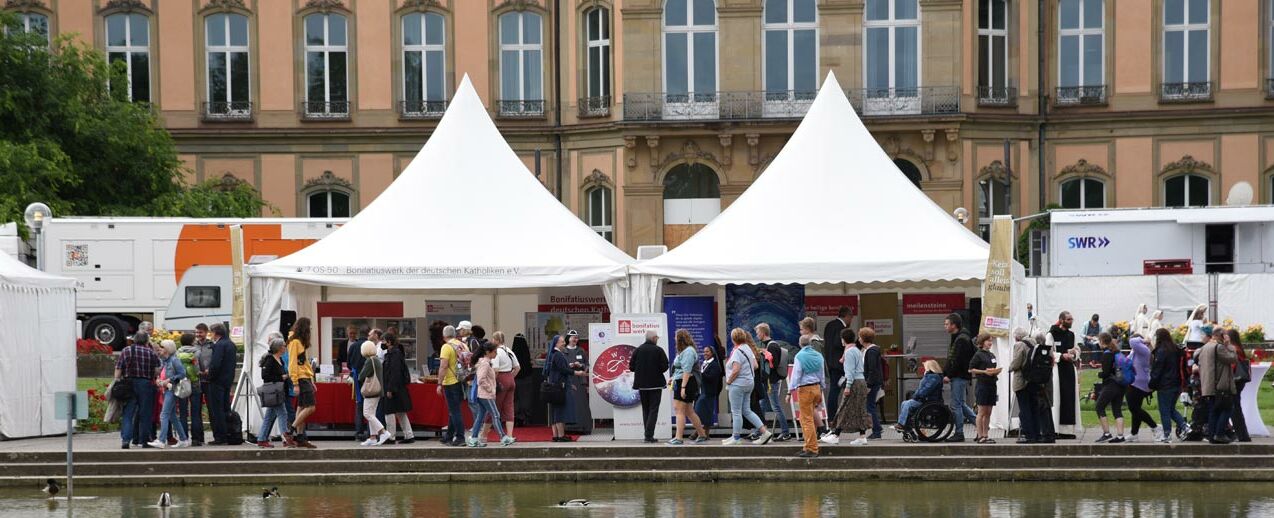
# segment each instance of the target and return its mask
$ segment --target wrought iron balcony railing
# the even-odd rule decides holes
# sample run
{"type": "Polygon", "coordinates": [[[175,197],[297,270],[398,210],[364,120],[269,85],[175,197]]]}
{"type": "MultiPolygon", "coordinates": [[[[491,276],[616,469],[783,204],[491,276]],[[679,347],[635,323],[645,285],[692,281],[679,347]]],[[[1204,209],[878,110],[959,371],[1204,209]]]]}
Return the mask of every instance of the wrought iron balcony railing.
{"type": "Polygon", "coordinates": [[[978,106],[1003,107],[1007,107],[1016,106],[1017,102],[1018,91],[1016,87],[1006,87],[978,86],[978,106]]]}
{"type": "Polygon", "coordinates": [[[411,100],[411,101],[399,101],[399,113],[401,118],[406,119],[434,119],[442,117],[447,108],[448,102],[444,100],[411,100]]]}
{"type": "Polygon", "coordinates": [[[1190,82],[1186,83],[1164,83],[1160,85],[1160,98],[1161,102],[1195,102],[1208,101],[1212,100],[1213,90],[1211,82],[1190,82]]]}
{"type": "Polygon", "coordinates": [[[546,104],[544,100],[497,100],[498,116],[509,118],[539,118],[545,116],[546,108],[546,104]]]}
{"type": "MultiPolygon", "coordinates": [[[[725,120],[792,119],[803,117],[817,95],[817,91],[745,91],[738,92],[676,93],[629,93],[624,95],[623,116],[626,121],[725,120]]],[[[858,113],[870,116],[891,116],[959,113],[959,96],[957,87],[923,87],[907,89],[854,89],[848,93],[858,113]]]]}
{"type": "Polygon", "coordinates": [[[332,102],[316,101],[301,102],[302,117],[307,120],[341,120],[350,118],[350,102],[346,101],[336,101],[332,102]]]}
{"type": "Polygon", "coordinates": [[[606,96],[584,97],[579,99],[578,104],[578,117],[583,118],[604,117],[609,116],[610,112],[611,96],[607,95],[606,96]]]}
{"type": "Polygon", "coordinates": [[[1089,85],[1085,86],[1069,86],[1057,87],[1054,102],[1055,106],[1078,106],[1103,105],[1107,103],[1106,89],[1106,85],[1089,85]]]}
{"type": "Polygon", "coordinates": [[[219,102],[203,102],[202,107],[203,120],[208,121],[229,121],[233,122],[246,121],[251,121],[253,118],[253,104],[249,101],[240,101],[226,102],[223,101],[219,102]]]}

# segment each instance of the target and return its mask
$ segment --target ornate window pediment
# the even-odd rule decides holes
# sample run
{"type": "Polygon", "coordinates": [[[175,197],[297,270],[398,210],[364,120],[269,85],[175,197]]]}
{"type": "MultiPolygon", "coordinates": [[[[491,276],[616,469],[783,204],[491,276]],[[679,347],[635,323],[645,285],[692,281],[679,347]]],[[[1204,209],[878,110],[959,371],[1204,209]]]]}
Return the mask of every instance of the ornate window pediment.
{"type": "Polygon", "coordinates": [[[994,160],[979,170],[979,177],[988,177],[1000,181],[1004,181],[1008,179],[1014,179],[1015,177],[1007,167],[999,160],[994,160]]]}
{"type": "Polygon", "coordinates": [[[1108,177],[1109,175],[1105,169],[1095,164],[1092,164],[1081,158],[1076,163],[1066,167],[1061,170],[1058,175],[1060,177],[1077,176],[1081,177],[1096,176],[1101,176],[1108,177]]]}
{"type": "Polygon", "coordinates": [[[237,11],[249,12],[250,10],[245,4],[243,0],[211,0],[200,12],[219,11],[237,11]]]}
{"type": "Polygon", "coordinates": [[[7,0],[5,4],[5,8],[21,11],[34,9],[47,11],[49,10],[45,3],[41,0],[7,0]]]}
{"type": "Polygon", "coordinates": [[[304,190],[337,190],[341,189],[353,191],[353,187],[351,182],[345,179],[335,175],[332,171],[324,171],[322,175],[316,178],[313,178],[305,182],[304,190]]]}
{"type": "Polygon", "coordinates": [[[1190,155],[1185,155],[1179,160],[1168,164],[1164,166],[1162,172],[1168,174],[1183,172],[1194,172],[1198,171],[1203,172],[1212,173],[1216,172],[1212,165],[1202,161],[1197,160],[1190,155]]]}
{"type": "Polygon", "coordinates": [[[129,13],[136,12],[144,13],[148,15],[153,14],[153,11],[144,3],[139,0],[110,0],[99,10],[102,12],[125,12],[129,13]]]}

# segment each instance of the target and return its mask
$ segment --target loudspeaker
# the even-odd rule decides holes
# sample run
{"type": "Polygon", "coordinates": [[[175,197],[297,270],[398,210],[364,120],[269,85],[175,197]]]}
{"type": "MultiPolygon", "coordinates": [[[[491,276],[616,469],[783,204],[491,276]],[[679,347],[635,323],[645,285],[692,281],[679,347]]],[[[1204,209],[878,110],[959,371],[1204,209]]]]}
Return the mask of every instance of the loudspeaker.
{"type": "Polygon", "coordinates": [[[288,337],[291,329],[295,324],[298,317],[296,311],[290,310],[282,310],[280,313],[280,324],[279,331],[285,338],[288,337]]]}

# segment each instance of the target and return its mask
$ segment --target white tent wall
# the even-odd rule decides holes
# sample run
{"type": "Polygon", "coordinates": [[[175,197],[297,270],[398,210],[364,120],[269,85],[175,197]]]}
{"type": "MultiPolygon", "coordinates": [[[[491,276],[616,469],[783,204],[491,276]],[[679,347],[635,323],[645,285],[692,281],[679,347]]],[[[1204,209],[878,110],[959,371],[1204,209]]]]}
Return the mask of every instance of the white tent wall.
{"type": "MultiPolygon", "coordinates": [[[[1208,275],[1175,275],[1171,276],[1155,276],[1157,287],[1157,296],[1154,302],[1146,302],[1152,310],[1158,309],[1163,311],[1165,324],[1175,326],[1187,321],[1187,314],[1201,304],[1207,304],[1209,300],[1208,283],[1208,275]]],[[[1125,309],[1124,314],[1119,320],[1130,320],[1135,314],[1136,304],[1125,309]]]]}
{"type": "Polygon", "coordinates": [[[1218,298],[1218,314],[1222,319],[1231,318],[1237,324],[1244,328],[1253,324],[1262,324],[1266,330],[1267,338],[1274,338],[1274,309],[1271,309],[1270,294],[1274,292],[1274,275],[1266,274],[1227,274],[1219,276],[1218,298]]]}
{"type": "Polygon", "coordinates": [[[54,289],[37,296],[39,337],[32,339],[29,333],[17,335],[36,343],[39,350],[34,357],[40,357],[41,398],[39,426],[41,435],[65,434],[67,429],[65,417],[55,415],[55,393],[77,390],[77,354],[75,346],[77,331],[75,291],[70,289],[54,289]]]}
{"type": "Polygon", "coordinates": [[[4,397],[0,399],[0,438],[9,439],[66,433],[66,420],[54,414],[54,396],[55,392],[74,391],[76,387],[75,318],[75,294],[73,280],[46,275],[19,263],[8,256],[2,256],[0,267],[0,386],[4,397]]]}
{"type": "MultiPolygon", "coordinates": [[[[1166,275],[1150,276],[1024,278],[1025,292],[1023,298],[1014,297],[1014,304],[1023,308],[1027,302],[1033,302],[1038,314],[1038,325],[1046,329],[1063,309],[1071,311],[1076,320],[1076,331],[1095,313],[1099,314],[1104,327],[1119,321],[1128,321],[1133,317],[1139,304],[1146,303],[1151,311],[1164,310],[1164,324],[1172,329],[1186,322],[1187,312],[1209,300],[1207,275],[1166,275]]],[[[1218,316],[1221,320],[1230,319],[1243,328],[1253,324],[1260,324],[1270,330],[1274,324],[1274,315],[1264,298],[1274,287],[1274,274],[1219,274],[1218,279],[1219,289],[1217,294],[1218,316]]],[[[1014,325],[1022,325],[1018,319],[1014,325]]]]}

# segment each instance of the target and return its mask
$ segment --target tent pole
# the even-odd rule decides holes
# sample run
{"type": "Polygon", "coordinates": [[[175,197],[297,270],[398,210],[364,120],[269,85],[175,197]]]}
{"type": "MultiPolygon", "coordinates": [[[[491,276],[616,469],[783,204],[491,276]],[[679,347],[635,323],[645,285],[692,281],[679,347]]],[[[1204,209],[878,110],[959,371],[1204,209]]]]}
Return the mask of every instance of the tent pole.
{"type": "Polygon", "coordinates": [[[499,289],[495,287],[493,295],[493,318],[494,330],[503,330],[500,326],[499,294],[499,289]]]}

